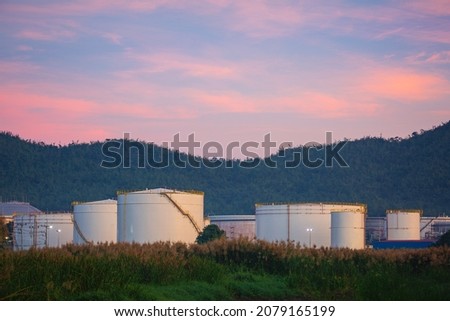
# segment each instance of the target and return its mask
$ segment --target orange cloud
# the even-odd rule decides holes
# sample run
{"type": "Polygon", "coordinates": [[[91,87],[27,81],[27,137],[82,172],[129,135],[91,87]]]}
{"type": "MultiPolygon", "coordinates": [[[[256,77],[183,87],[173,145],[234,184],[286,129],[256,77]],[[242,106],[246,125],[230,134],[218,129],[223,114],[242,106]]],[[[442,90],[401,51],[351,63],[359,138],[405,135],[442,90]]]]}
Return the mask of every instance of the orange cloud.
{"type": "Polygon", "coordinates": [[[448,81],[438,76],[431,74],[420,73],[408,70],[394,69],[375,69],[367,74],[360,80],[362,85],[360,87],[362,91],[374,96],[375,99],[379,97],[404,101],[412,101],[433,100],[449,93],[449,85],[448,81]]]}
{"type": "Polygon", "coordinates": [[[291,112],[294,112],[320,118],[337,118],[346,116],[348,111],[346,109],[347,104],[342,100],[324,93],[316,92],[306,92],[296,96],[291,96],[274,99],[272,103],[274,105],[274,109],[279,109],[291,112]]]}
{"type": "Polygon", "coordinates": [[[357,114],[358,116],[373,115],[379,108],[378,104],[358,101],[349,101],[343,98],[328,94],[316,91],[311,91],[300,93],[296,95],[261,97],[246,96],[242,94],[234,92],[210,93],[196,91],[198,92],[192,92],[188,95],[198,106],[203,106],[203,110],[207,110],[212,113],[266,113],[289,114],[298,114],[305,115],[320,119],[330,119],[351,117],[357,114]]]}

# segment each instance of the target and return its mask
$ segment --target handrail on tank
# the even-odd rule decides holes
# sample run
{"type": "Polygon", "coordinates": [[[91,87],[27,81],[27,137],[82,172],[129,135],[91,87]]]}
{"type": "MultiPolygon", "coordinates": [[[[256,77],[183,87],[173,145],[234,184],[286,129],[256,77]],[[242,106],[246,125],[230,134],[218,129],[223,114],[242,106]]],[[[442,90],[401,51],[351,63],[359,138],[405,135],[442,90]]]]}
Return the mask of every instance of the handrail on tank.
{"type": "Polygon", "coordinates": [[[95,205],[91,203],[95,203],[102,204],[98,202],[107,201],[117,201],[114,199],[102,199],[104,200],[88,201],[73,201],[71,202],[71,206],[73,207],[77,205],[81,205],[86,204],[95,205]]]}
{"type": "MultiPolygon", "coordinates": [[[[151,194],[159,194],[162,192],[155,191],[151,191],[154,189],[149,189],[145,190],[141,189],[134,189],[132,190],[119,190],[115,193],[118,195],[122,195],[137,192],[143,192],[145,191],[151,194]]],[[[163,192],[166,193],[178,193],[176,192],[195,194],[200,195],[204,195],[204,193],[203,191],[193,190],[181,190],[165,188],[160,188],[163,189],[167,189],[168,191],[163,192]]],[[[153,188],[156,189],[160,189],[158,188],[153,188]]]]}
{"type": "Polygon", "coordinates": [[[72,212],[68,211],[49,211],[45,212],[29,212],[27,213],[15,212],[11,215],[13,218],[17,216],[31,215],[33,216],[48,215],[67,214],[73,214],[72,212]]]}
{"type": "Polygon", "coordinates": [[[194,227],[198,234],[202,233],[200,228],[193,217],[191,216],[189,212],[184,210],[176,201],[169,196],[170,192],[162,192],[164,193],[160,193],[160,194],[165,196],[171,203],[173,205],[177,208],[182,215],[186,216],[194,227]]]}
{"type": "Polygon", "coordinates": [[[346,205],[359,206],[363,207],[367,210],[367,204],[361,203],[341,202],[265,202],[263,203],[255,203],[255,207],[265,206],[270,205],[303,205],[307,204],[320,205],[346,205]]]}
{"type": "Polygon", "coordinates": [[[81,230],[81,229],[78,224],[74,217],[72,217],[72,219],[73,225],[75,229],[78,234],[82,239],[85,243],[89,244],[93,244],[93,242],[88,240],[85,236],[81,230]]]}
{"type": "Polygon", "coordinates": [[[420,216],[424,215],[423,214],[423,210],[419,209],[388,209],[390,210],[386,210],[386,214],[404,213],[419,213],[420,216]]]}

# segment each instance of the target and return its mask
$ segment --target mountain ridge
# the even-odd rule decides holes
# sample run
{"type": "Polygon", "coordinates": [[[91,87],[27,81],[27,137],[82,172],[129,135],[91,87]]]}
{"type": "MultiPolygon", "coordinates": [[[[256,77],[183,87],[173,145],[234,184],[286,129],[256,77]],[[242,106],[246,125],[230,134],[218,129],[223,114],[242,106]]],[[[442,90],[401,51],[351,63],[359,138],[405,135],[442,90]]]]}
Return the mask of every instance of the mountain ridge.
{"type": "Polygon", "coordinates": [[[167,155],[170,166],[163,168],[138,168],[138,150],[132,149],[130,168],[119,167],[108,169],[99,166],[105,157],[102,153],[102,147],[105,142],[75,143],[59,146],[26,140],[7,132],[0,132],[0,194],[5,199],[12,199],[24,196],[34,205],[43,210],[68,210],[72,201],[90,201],[115,197],[116,190],[129,190],[162,187],[201,190],[205,192],[205,214],[233,214],[254,213],[254,203],[281,202],[356,202],[368,204],[369,215],[374,216],[384,215],[385,210],[393,208],[416,208],[424,210],[424,215],[431,216],[441,215],[450,211],[450,121],[429,130],[412,133],[408,138],[396,138],[366,137],[346,142],[340,153],[350,167],[333,166],[327,167],[307,168],[304,163],[294,168],[286,168],[285,163],[294,159],[296,154],[302,156],[307,152],[311,160],[325,159],[325,148],[297,147],[278,152],[269,159],[233,160],[209,160],[168,150],[154,144],[142,142],[157,160],[167,155]],[[180,161],[200,161],[202,168],[178,168],[173,164],[178,157],[180,161]],[[265,164],[270,161],[277,164],[277,168],[270,168],[265,164]],[[255,167],[250,166],[257,160],[260,164],[255,167]],[[207,168],[219,164],[218,168],[207,168]]]}

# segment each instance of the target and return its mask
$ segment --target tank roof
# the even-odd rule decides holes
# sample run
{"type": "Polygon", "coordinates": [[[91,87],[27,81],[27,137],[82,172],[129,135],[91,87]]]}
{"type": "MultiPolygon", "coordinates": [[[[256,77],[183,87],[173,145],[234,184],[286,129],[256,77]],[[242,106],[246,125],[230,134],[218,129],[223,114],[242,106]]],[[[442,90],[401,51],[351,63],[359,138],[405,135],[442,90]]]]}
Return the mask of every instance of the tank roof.
{"type": "Polygon", "coordinates": [[[195,194],[204,195],[204,192],[195,190],[181,190],[162,188],[155,188],[153,189],[138,190],[124,191],[117,191],[117,195],[132,194],[153,194],[172,193],[178,193],[195,194]]]}
{"type": "Polygon", "coordinates": [[[386,214],[404,213],[419,213],[421,216],[423,213],[424,212],[420,209],[388,209],[387,211],[386,209],[386,214]]]}
{"type": "Polygon", "coordinates": [[[103,204],[116,204],[117,202],[116,200],[110,199],[104,199],[106,200],[90,201],[85,202],[81,201],[73,201],[72,204],[71,202],[72,206],[78,205],[82,205],[84,204],[88,205],[103,204]]]}
{"type": "Polygon", "coordinates": [[[248,214],[250,215],[211,215],[206,218],[208,218],[212,221],[210,222],[227,221],[255,221],[256,219],[256,215],[252,214],[248,214]]]}
{"type": "Polygon", "coordinates": [[[29,203],[25,202],[18,202],[14,201],[12,202],[8,202],[0,203],[0,216],[11,216],[15,214],[22,214],[37,213],[41,213],[42,211],[33,206],[29,203]]]}
{"type": "Polygon", "coordinates": [[[256,202],[255,207],[265,206],[278,205],[345,205],[360,206],[367,207],[367,205],[362,203],[341,202],[268,202],[266,203],[257,203],[256,202]]]}

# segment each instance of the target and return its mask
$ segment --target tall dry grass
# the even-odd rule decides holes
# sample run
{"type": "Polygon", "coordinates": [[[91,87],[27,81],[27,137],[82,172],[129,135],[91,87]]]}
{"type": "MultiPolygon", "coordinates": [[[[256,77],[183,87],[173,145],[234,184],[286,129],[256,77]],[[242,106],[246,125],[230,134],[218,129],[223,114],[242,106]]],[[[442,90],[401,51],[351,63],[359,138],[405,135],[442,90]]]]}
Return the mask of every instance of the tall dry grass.
{"type": "MultiPolygon", "coordinates": [[[[164,286],[196,281],[226,286],[229,276],[244,270],[253,274],[276,276],[303,299],[389,299],[385,293],[399,290],[389,286],[406,284],[404,280],[423,277],[424,282],[440,282],[446,286],[450,285],[449,275],[450,267],[450,249],[446,247],[417,250],[358,250],[319,248],[306,248],[290,243],[270,243],[262,241],[255,242],[244,239],[220,240],[201,245],[188,245],[180,243],[129,244],[69,245],[61,248],[34,249],[22,252],[0,251],[0,299],[13,300],[54,300],[76,298],[80,294],[99,290],[112,293],[132,284],[164,286]]],[[[409,292],[405,289],[399,294],[408,299],[409,292]]]]}

